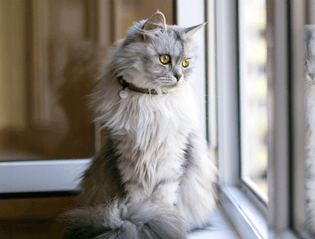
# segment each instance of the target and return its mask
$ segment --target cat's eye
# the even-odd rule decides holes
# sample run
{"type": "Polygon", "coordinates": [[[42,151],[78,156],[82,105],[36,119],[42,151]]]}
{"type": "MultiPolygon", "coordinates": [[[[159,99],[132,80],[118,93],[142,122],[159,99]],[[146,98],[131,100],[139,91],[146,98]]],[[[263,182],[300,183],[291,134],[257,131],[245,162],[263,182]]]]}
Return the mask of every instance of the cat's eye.
{"type": "Polygon", "coordinates": [[[160,57],[160,62],[163,64],[168,64],[170,61],[170,56],[166,54],[162,55],[160,57]]]}
{"type": "Polygon", "coordinates": [[[187,59],[183,61],[182,64],[183,67],[188,67],[190,62],[189,59],[187,59]]]}

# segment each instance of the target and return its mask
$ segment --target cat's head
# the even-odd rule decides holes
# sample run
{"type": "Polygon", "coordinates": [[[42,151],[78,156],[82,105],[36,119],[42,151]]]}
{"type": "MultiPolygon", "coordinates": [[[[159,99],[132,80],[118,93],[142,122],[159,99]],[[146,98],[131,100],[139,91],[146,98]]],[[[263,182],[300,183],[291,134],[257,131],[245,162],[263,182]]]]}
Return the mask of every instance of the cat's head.
{"type": "Polygon", "coordinates": [[[197,46],[192,37],[196,31],[203,27],[204,24],[188,28],[184,28],[177,26],[166,25],[165,17],[162,13],[158,11],[147,20],[144,20],[134,24],[128,31],[126,37],[119,43],[118,47],[114,53],[111,66],[111,69],[117,77],[122,75],[126,81],[135,85],[141,88],[154,89],[160,92],[165,92],[180,86],[189,79],[195,63],[197,50],[197,46]]]}

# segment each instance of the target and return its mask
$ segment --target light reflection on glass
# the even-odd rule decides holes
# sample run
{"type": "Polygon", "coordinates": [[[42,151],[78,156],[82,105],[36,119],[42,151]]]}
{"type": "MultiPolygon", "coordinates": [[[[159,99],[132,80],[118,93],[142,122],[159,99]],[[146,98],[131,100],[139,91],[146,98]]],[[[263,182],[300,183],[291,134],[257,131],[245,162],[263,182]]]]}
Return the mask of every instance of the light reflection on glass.
{"type": "Polygon", "coordinates": [[[267,81],[266,70],[267,50],[265,34],[266,28],[266,4],[265,0],[258,0],[256,1],[246,0],[240,2],[240,61],[241,65],[240,72],[240,97],[241,119],[241,147],[242,151],[241,156],[241,175],[243,180],[266,201],[268,192],[267,183],[267,141],[267,81]]]}

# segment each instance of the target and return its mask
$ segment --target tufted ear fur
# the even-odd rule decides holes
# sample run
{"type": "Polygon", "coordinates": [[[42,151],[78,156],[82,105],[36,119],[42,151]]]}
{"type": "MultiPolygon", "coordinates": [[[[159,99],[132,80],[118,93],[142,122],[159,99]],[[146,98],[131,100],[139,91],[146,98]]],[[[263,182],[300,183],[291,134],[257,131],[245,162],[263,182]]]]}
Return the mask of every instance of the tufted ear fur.
{"type": "MultiPolygon", "coordinates": [[[[152,15],[145,23],[142,29],[143,29],[146,34],[148,30],[149,31],[152,31],[154,35],[155,32],[156,34],[156,30],[165,30],[166,28],[166,23],[165,16],[159,11],[158,11],[152,15]]],[[[144,40],[145,38],[145,33],[144,35],[144,40]]]]}
{"type": "Polygon", "coordinates": [[[200,24],[192,27],[186,28],[184,30],[185,33],[187,38],[190,39],[191,39],[191,38],[194,34],[195,33],[204,26],[205,26],[206,23],[202,23],[204,24],[200,24]]]}

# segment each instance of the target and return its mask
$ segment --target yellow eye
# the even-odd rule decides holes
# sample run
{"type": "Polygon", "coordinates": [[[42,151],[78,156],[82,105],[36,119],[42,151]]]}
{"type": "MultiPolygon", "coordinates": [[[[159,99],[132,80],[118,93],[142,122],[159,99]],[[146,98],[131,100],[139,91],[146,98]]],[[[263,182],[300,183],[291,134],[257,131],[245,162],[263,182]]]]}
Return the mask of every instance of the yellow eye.
{"type": "Polygon", "coordinates": [[[189,63],[190,63],[189,59],[187,59],[183,61],[182,64],[183,67],[188,67],[189,63]]]}
{"type": "Polygon", "coordinates": [[[160,56],[160,60],[162,64],[166,64],[170,62],[170,56],[165,54],[160,56]]]}

